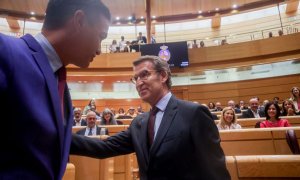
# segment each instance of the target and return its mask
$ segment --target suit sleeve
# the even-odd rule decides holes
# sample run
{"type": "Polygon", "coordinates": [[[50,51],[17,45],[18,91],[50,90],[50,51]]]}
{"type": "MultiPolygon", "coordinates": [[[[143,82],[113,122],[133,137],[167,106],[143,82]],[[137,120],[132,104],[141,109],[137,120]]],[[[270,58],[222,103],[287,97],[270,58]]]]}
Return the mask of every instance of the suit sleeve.
{"type": "Polygon", "coordinates": [[[223,151],[220,145],[220,139],[218,130],[216,126],[208,109],[202,106],[198,106],[195,113],[193,122],[191,128],[191,132],[193,141],[197,154],[196,158],[199,163],[199,167],[201,167],[201,174],[207,179],[230,179],[230,176],[226,168],[225,160],[225,156],[223,151]]]}
{"type": "Polygon", "coordinates": [[[112,136],[105,140],[101,140],[99,139],[82,136],[75,134],[72,135],[72,139],[71,143],[70,154],[86,156],[96,158],[101,158],[99,159],[120,155],[128,154],[134,152],[131,140],[130,129],[130,128],[126,131],[121,132],[116,135],[112,136]]]}

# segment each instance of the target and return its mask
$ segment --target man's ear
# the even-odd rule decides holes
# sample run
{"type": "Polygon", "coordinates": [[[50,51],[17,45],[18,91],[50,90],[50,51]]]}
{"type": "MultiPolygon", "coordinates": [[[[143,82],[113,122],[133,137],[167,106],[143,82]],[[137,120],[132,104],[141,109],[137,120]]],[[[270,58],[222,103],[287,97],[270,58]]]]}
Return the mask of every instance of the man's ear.
{"type": "Polygon", "coordinates": [[[166,83],[165,82],[167,81],[168,77],[168,76],[167,72],[163,71],[161,72],[160,73],[160,74],[162,78],[162,82],[166,83]]]}
{"type": "Polygon", "coordinates": [[[75,30],[79,30],[79,31],[84,27],[87,22],[86,21],[86,14],[81,10],[77,10],[74,14],[73,19],[73,23],[75,30]]]}

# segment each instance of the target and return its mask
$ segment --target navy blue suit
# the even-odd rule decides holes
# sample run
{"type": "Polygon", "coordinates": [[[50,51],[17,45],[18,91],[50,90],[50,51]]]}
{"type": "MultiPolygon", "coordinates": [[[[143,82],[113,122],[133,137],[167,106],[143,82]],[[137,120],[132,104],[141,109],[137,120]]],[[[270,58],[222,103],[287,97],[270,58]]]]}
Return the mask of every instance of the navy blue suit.
{"type": "Polygon", "coordinates": [[[2,130],[0,132],[1,141],[0,156],[0,179],[44,180],[53,179],[58,180],[62,178],[67,164],[70,145],[72,122],[73,122],[71,101],[67,87],[64,96],[65,105],[64,118],[62,116],[58,89],[57,80],[46,56],[41,47],[31,35],[26,35],[21,38],[15,38],[0,34],[0,99],[4,107],[0,109],[2,130]]]}
{"type": "Polygon", "coordinates": [[[138,161],[141,180],[168,179],[179,179],[216,180],[218,179],[227,180],[231,178],[226,168],[224,154],[220,146],[220,137],[216,126],[209,111],[206,107],[193,103],[180,100],[172,96],[164,112],[163,118],[157,133],[156,138],[150,149],[148,147],[147,132],[149,112],[141,114],[135,118],[128,129],[103,141],[74,134],[72,139],[71,148],[71,154],[82,155],[99,158],[105,158],[135,152],[138,161]]]}

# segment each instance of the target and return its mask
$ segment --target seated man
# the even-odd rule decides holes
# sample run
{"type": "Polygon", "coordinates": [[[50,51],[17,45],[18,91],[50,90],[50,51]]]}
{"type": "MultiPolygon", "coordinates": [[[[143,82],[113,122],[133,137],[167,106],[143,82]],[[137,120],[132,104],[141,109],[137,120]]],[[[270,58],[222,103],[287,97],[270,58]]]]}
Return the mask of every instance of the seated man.
{"type": "Polygon", "coordinates": [[[96,125],[96,113],[92,111],[89,111],[87,114],[86,120],[87,122],[87,127],[78,131],[76,134],[88,136],[103,135],[108,135],[108,130],[105,128],[101,128],[96,125]]]}
{"type": "Polygon", "coordinates": [[[74,119],[73,126],[86,126],[87,124],[85,120],[81,117],[82,115],[82,113],[81,108],[75,108],[73,111],[74,119]]]}
{"type": "Polygon", "coordinates": [[[259,103],[257,98],[256,97],[252,97],[254,98],[251,98],[249,102],[250,108],[246,111],[242,113],[242,117],[240,118],[258,118],[265,117],[265,113],[257,108],[259,107],[259,103]]]}
{"type": "Polygon", "coordinates": [[[242,113],[241,112],[241,110],[237,108],[236,109],[236,105],[234,101],[233,100],[229,100],[228,103],[228,107],[232,107],[232,110],[233,108],[236,114],[242,113]]]}

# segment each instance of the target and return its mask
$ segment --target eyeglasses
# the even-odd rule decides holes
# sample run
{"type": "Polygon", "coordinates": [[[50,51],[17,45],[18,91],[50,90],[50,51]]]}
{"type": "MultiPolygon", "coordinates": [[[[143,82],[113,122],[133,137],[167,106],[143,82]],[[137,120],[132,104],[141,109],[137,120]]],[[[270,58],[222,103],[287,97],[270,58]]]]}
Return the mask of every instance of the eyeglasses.
{"type": "Polygon", "coordinates": [[[151,76],[152,72],[159,72],[155,70],[151,70],[149,71],[145,70],[143,71],[137,75],[134,76],[130,79],[133,84],[136,84],[138,80],[146,80],[151,76]]]}

